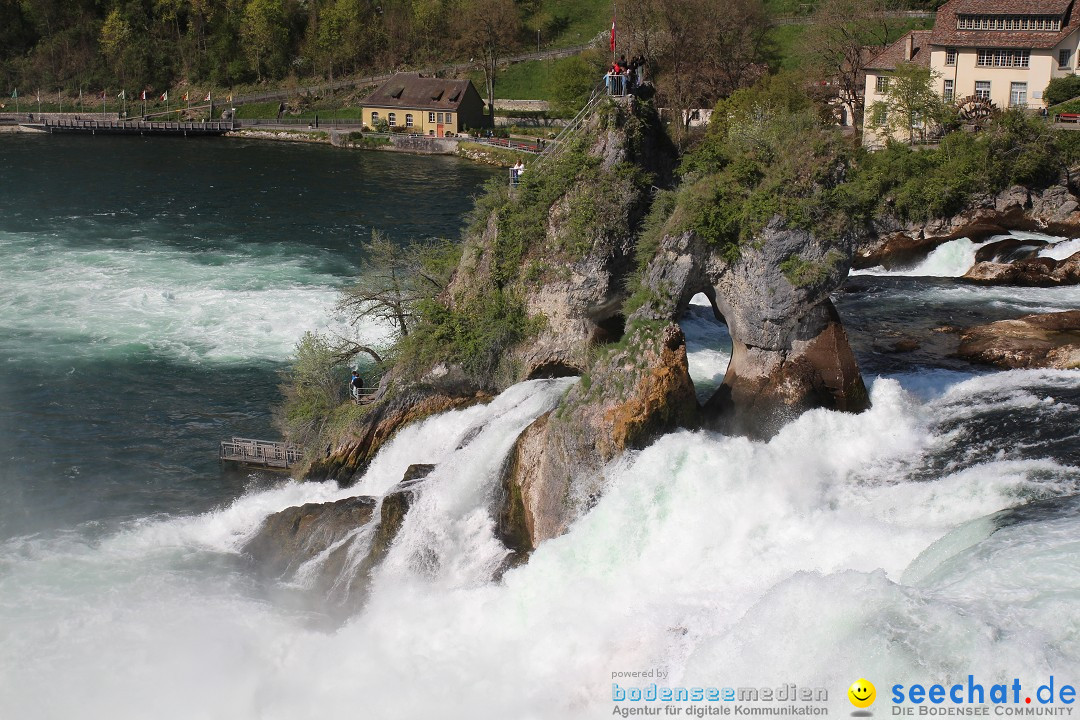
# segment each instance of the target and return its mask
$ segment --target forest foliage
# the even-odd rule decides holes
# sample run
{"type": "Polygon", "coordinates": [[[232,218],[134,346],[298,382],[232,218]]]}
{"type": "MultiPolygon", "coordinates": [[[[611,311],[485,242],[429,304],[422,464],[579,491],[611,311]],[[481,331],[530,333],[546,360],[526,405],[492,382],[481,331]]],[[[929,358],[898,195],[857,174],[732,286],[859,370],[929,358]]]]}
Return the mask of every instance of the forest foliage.
{"type": "Polygon", "coordinates": [[[527,48],[538,32],[551,39],[568,20],[547,11],[542,0],[0,0],[0,80],[9,88],[67,89],[116,87],[164,89],[185,82],[227,87],[262,81],[273,82],[289,77],[331,77],[368,70],[388,71],[404,66],[473,56],[477,18],[511,18],[514,32],[507,40],[509,46],[527,48]]]}

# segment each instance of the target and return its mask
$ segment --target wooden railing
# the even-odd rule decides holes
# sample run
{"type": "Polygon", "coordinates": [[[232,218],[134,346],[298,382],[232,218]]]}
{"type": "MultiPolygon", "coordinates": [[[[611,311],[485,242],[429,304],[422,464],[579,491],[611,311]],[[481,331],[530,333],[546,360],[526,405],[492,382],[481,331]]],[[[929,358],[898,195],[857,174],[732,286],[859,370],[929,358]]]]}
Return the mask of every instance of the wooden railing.
{"type": "Polygon", "coordinates": [[[229,441],[222,441],[220,445],[219,459],[223,461],[232,461],[246,464],[287,469],[301,460],[301,451],[299,447],[279,442],[232,437],[229,441]]]}

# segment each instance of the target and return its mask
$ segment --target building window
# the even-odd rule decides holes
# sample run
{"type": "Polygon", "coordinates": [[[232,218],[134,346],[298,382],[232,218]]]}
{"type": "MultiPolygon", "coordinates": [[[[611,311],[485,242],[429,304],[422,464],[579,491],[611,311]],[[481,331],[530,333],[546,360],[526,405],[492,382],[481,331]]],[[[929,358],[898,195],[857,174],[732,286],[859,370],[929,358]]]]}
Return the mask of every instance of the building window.
{"type": "Polygon", "coordinates": [[[977,49],[977,67],[1015,67],[1028,68],[1030,61],[1030,50],[991,49],[977,49]]]}
{"type": "Polygon", "coordinates": [[[444,116],[441,112],[437,114],[437,122],[441,124],[444,122],[444,116]]]}
{"type": "Polygon", "coordinates": [[[883,127],[887,124],[888,118],[888,109],[886,105],[882,103],[877,103],[872,106],[872,124],[878,127],[883,127]]]}
{"type": "Polygon", "coordinates": [[[445,118],[446,124],[451,125],[453,124],[453,114],[451,113],[446,113],[445,118]]]}
{"type": "Polygon", "coordinates": [[[1071,49],[1061,49],[1059,51],[1058,64],[1060,69],[1069,68],[1072,60],[1071,56],[1072,54],[1071,49]]]}
{"type": "Polygon", "coordinates": [[[954,100],[955,91],[954,80],[947,79],[944,80],[943,99],[945,103],[952,103],[954,100]]]}
{"type": "Polygon", "coordinates": [[[1012,82],[1010,90],[1010,107],[1026,107],[1027,103],[1027,82],[1012,82]]]}
{"type": "Polygon", "coordinates": [[[408,129],[414,126],[413,116],[411,113],[405,114],[405,124],[408,129]]]}
{"type": "Polygon", "coordinates": [[[428,115],[428,122],[431,123],[435,123],[435,113],[433,112],[429,112],[428,115]]]}
{"type": "Polygon", "coordinates": [[[371,117],[371,122],[372,126],[378,124],[379,120],[379,113],[377,112],[372,112],[371,117]]]}
{"type": "Polygon", "coordinates": [[[877,76],[876,81],[876,93],[883,93],[888,90],[889,82],[889,76],[877,76]]]}
{"type": "Polygon", "coordinates": [[[957,61],[957,50],[954,48],[947,48],[945,56],[945,66],[955,66],[957,61]]]}
{"type": "Polygon", "coordinates": [[[1010,31],[1019,30],[1050,31],[1057,32],[1061,30],[1061,18],[1054,16],[1016,15],[959,15],[957,19],[957,30],[1003,30],[1010,31]]]}
{"type": "Polygon", "coordinates": [[[990,81],[976,81],[975,86],[975,96],[983,99],[990,100],[990,81]]]}
{"type": "Polygon", "coordinates": [[[388,125],[392,127],[396,126],[396,113],[390,112],[388,115],[388,125]]]}

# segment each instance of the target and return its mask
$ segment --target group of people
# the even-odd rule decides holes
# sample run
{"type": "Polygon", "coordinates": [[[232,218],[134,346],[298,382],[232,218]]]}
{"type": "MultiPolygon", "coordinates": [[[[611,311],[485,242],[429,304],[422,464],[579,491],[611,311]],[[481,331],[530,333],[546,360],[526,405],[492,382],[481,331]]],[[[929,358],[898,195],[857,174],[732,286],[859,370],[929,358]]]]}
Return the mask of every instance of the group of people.
{"type": "Polygon", "coordinates": [[[644,78],[645,59],[640,56],[636,56],[628,62],[625,55],[621,55],[617,60],[613,61],[607,78],[609,93],[612,88],[612,77],[618,76],[622,77],[625,84],[624,92],[629,92],[642,83],[644,78]]]}

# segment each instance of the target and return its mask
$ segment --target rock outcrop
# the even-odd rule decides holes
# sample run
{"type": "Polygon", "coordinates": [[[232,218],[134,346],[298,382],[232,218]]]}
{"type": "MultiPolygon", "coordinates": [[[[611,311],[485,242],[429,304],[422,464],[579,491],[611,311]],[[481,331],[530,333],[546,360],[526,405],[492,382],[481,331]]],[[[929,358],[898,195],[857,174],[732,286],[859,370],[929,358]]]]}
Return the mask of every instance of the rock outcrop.
{"type": "Polygon", "coordinates": [[[1080,309],[1058,313],[1030,315],[1016,319],[1000,321],[968,329],[962,335],[958,355],[972,361],[1004,368],[1041,368],[1080,369],[1080,309]]]}
{"type": "MultiPolygon", "coordinates": [[[[268,576],[279,577],[292,574],[305,562],[323,553],[333,546],[345,540],[359,528],[370,522],[378,503],[375,498],[360,496],[327,503],[312,503],[285,509],[268,517],[256,535],[246,544],[244,551],[254,559],[260,572],[268,576]]],[[[341,557],[324,569],[329,574],[336,576],[342,569],[341,557]]]]}
{"type": "MultiPolygon", "coordinates": [[[[521,301],[527,317],[543,319],[527,340],[501,346],[498,371],[470,383],[426,382],[388,394],[327,460],[313,466],[312,477],[352,481],[395,430],[426,415],[481,400],[481,395],[527,378],[581,375],[555,408],[523,430],[506,460],[491,504],[497,535],[510,551],[509,564],[520,562],[541,542],[560,534],[604,493],[604,467],[626,450],[640,448],[673,429],[708,427],[765,438],[805,409],[821,407],[857,411],[868,407],[868,396],[838,316],[828,297],[848,275],[857,229],[836,227],[848,220],[839,218],[820,234],[788,223],[778,214],[744,241],[714,247],[693,231],[672,231],[644,251],[639,246],[642,222],[653,201],[655,189],[670,173],[674,155],[665,148],[655,111],[632,98],[597,111],[577,139],[536,171],[551,175],[490,196],[492,211],[467,236],[455,276],[442,299],[449,314],[501,307],[490,299],[521,301]],[[722,387],[701,406],[688,370],[685,339],[679,323],[697,292],[710,298],[716,318],[728,324],[735,350],[722,387]]],[[[395,532],[412,499],[405,483],[383,499],[379,529],[395,532]]],[[[841,162],[822,175],[821,183],[833,182],[844,174],[841,162]]],[[[383,538],[373,540],[371,557],[378,559],[383,538]]]]}
{"type": "Polygon", "coordinates": [[[962,278],[978,284],[989,285],[1014,285],[1034,287],[1050,287],[1064,285],[1074,285],[1080,283],[1080,251],[1061,261],[1045,257],[1033,257],[1008,263],[994,262],[977,262],[962,278]]]}
{"type": "Polygon", "coordinates": [[[903,222],[885,215],[876,219],[873,231],[858,245],[853,266],[859,269],[881,266],[891,269],[914,265],[941,243],[964,237],[977,241],[1013,230],[1037,231],[1053,235],[1080,236],[1080,199],[1064,184],[1052,186],[1042,191],[1033,191],[1021,186],[1013,186],[995,195],[989,195],[976,199],[968,208],[954,216],[921,222],[903,222]]]}
{"type": "Polygon", "coordinates": [[[370,406],[366,414],[324,458],[317,459],[310,464],[305,475],[308,480],[335,480],[343,485],[350,485],[361,476],[376,453],[401,427],[436,414],[490,401],[492,396],[464,378],[459,371],[440,367],[428,375],[423,382],[399,389],[370,406]]]}
{"type": "Polygon", "coordinates": [[[406,515],[422,484],[436,466],[421,464],[409,466],[402,480],[380,499],[366,496],[358,496],[325,503],[312,503],[286,509],[269,516],[252,539],[245,544],[244,551],[261,574],[269,578],[292,580],[306,563],[318,562],[305,573],[305,582],[317,595],[326,599],[330,608],[347,604],[354,606],[366,597],[371,573],[384,559],[401,528],[406,515]]]}

